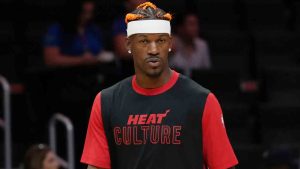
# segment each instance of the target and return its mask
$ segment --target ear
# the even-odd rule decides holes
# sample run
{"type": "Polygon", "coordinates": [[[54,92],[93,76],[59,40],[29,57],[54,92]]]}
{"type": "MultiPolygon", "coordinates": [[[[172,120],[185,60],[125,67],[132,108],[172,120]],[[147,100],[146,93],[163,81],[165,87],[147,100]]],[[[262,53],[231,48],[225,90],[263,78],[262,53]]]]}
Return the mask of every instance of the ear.
{"type": "Polygon", "coordinates": [[[126,37],[126,47],[127,51],[130,51],[131,49],[131,39],[128,37],[126,37]]]}
{"type": "Polygon", "coordinates": [[[169,49],[172,49],[173,45],[173,38],[171,34],[169,37],[170,38],[169,43],[169,49]]]}

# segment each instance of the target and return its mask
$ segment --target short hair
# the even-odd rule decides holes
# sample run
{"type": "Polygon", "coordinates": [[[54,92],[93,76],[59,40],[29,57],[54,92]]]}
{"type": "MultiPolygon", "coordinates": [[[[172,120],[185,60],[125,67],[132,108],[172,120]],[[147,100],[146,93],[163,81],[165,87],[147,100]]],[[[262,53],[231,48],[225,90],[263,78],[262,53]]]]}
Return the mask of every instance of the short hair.
{"type": "Polygon", "coordinates": [[[169,13],[167,13],[163,10],[157,7],[157,6],[150,2],[146,2],[142,4],[141,4],[132,12],[127,14],[125,18],[125,22],[127,23],[131,21],[140,20],[166,20],[171,21],[172,19],[172,15],[169,13]]]}
{"type": "Polygon", "coordinates": [[[42,169],[43,167],[43,162],[45,159],[48,153],[52,151],[51,150],[47,145],[42,144],[38,144],[30,147],[27,151],[25,155],[24,162],[24,169],[42,169]]]}

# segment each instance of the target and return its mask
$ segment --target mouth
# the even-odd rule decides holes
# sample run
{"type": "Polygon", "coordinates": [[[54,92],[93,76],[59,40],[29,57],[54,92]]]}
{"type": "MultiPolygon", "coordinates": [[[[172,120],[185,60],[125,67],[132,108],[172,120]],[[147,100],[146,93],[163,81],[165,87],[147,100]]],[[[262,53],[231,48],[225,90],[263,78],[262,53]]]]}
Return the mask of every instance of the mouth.
{"type": "Polygon", "coordinates": [[[152,67],[158,67],[160,64],[160,58],[156,57],[151,57],[146,59],[146,63],[152,67]]]}

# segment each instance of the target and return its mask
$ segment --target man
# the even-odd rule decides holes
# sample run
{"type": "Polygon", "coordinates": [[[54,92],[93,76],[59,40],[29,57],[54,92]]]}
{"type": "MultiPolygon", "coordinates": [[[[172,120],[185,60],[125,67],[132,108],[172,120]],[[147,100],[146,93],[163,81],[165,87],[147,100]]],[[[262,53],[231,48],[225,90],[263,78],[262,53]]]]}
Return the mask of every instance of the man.
{"type": "Polygon", "coordinates": [[[86,140],[81,162],[88,164],[88,169],[103,169],[107,168],[118,169],[199,169],[203,166],[212,169],[229,169],[238,163],[228,139],[223,122],[221,108],[215,96],[207,90],[186,77],[170,69],[168,63],[168,54],[171,48],[171,29],[170,25],[171,15],[158,8],[149,1],[138,6],[136,10],[126,15],[127,29],[127,44],[128,52],[132,54],[134,60],[135,76],[126,79],[109,88],[102,91],[97,95],[93,106],[89,123],[86,140]]]}

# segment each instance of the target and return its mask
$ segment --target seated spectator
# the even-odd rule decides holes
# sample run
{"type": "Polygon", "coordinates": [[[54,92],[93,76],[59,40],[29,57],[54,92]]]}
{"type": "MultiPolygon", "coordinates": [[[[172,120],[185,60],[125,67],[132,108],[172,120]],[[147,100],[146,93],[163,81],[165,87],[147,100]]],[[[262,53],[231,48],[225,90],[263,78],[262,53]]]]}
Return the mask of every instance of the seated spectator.
{"type": "Polygon", "coordinates": [[[126,77],[133,74],[134,73],[132,56],[128,53],[128,51],[124,45],[127,37],[126,27],[127,27],[123,16],[130,11],[132,11],[140,4],[146,2],[146,0],[127,0],[124,2],[125,12],[113,22],[113,35],[114,51],[116,56],[117,56],[119,64],[119,72],[121,72],[122,76],[126,77]]]}
{"type": "Polygon", "coordinates": [[[175,68],[179,68],[179,69],[183,70],[183,73],[189,76],[192,69],[209,69],[211,66],[208,46],[206,41],[199,36],[199,23],[197,15],[192,13],[190,13],[177,17],[177,36],[173,36],[173,49],[174,55],[170,59],[170,65],[175,68]]]}
{"type": "Polygon", "coordinates": [[[24,162],[24,169],[59,169],[60,167],[60,165],[57,157],[53,151],[47,146],[43,144],[38,144],[30,147],[27,151],[25,155],[24,162]]]}
{"type": "Polygon", "coordinates": [[[94,64],[98,62],[97,57],[100,56],[103,51],[103,44],[101,34],[99,28],[93,23],[93,19],[95,7],[95,3],[91,0],[86,0],[79,5],[74,5],[75,1],[70,5],[70,9],[66,9],[64,12],[64,16],[60,23],[57,23],[49,27],[48,31],[44,38],[44,56],[45,62],[47,66],[68,66],[85,65],[94,64]]]}

